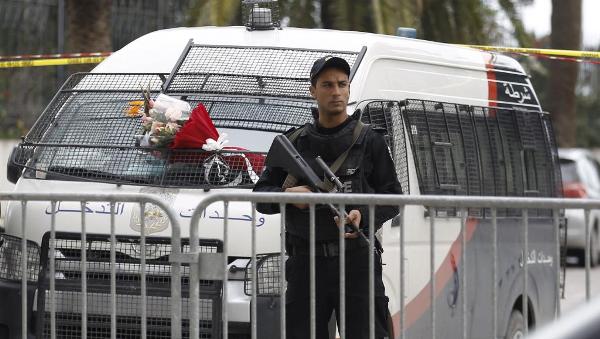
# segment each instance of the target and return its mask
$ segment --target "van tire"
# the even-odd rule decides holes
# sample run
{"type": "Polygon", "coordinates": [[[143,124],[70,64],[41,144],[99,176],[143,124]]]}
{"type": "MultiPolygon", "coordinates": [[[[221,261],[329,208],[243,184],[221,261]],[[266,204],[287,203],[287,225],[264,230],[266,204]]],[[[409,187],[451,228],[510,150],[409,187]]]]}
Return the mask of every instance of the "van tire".
{"type": "Polygon", "coordinates": [[[525,333],[524,328],[525,328],[525,324],[523,315],[520,310],[515,309],[512,312],[509,319],[506,334],[505,339],[519,339],[524,338],[525,333]]]}
{"type": "MultiPolygon", "coordinates": [[[[598,230],[595,228],[593,228],[590,237],[590,267],[596,267],[599,263],[600,249],[598,235],[598,230]]],[[[586,254],[585,248],[579,249],[576,253],[577,258],[579,266],[585,267],[586,254]]]]}

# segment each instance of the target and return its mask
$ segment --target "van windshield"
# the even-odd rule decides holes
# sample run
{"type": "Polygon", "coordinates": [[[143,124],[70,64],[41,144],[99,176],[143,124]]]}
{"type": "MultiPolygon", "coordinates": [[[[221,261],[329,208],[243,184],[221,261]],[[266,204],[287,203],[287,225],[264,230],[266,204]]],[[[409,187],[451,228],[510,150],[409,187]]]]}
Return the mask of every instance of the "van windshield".
{"type": "Polygon", "coordinates": [[[170,187],[253,187],[264,167],[265,152],[274,135],[312,121],[309,70],[314,60],[326,55],[344,57],[355,71],[365,50],[353,52],[261,47],[217,46],[195,45],[191,41],[182,52],[172,74],[88,73],[75,74],[68,79],[13,154],[12,162],[27,169],[23,176],[41,179],[76,180],[170,187]],[[200,104],[204,105],[215,127],[222,132],[235,133],[226,148],[219,152],[206,152],[201,149],[170,149],[167,143],[160,146],[141,146],[145,131],[142,122],[143,112],[131,114],[134,103],[143,100],[142,89],[146,89],[154,99],[161,93],[189,102],[192,109],[200,104]]]}
{"type": "Polygon", "coordinates": [[[254,139],[245,144],[242,137],[232,136],[237,143],[226,152],[210,153],[200,149],[184,150],[140,146],[140,139],[144,133],[141,116],[131,116],[127,114],[132,102],[141,100],[140,84],[147,84],[153,96],[159,93],[162,83],[158,75],[79,74],[69,79],[27,135],[12,160],[16,163],[29,169],[25,174],[31,177],[64,180],[78,180],[173,187],[252,187],[262,170],[266,147],[274,135],[303,124],[311,120],[311,102],[300,100],[242,97],[219,95],[191,95],[184,98],[193,107],[201,103],[205,106],[218,130],[238,131],[243,135],[252,135],[254,139]],[[262,145],[258,150],[253,148],[262,145]]]}

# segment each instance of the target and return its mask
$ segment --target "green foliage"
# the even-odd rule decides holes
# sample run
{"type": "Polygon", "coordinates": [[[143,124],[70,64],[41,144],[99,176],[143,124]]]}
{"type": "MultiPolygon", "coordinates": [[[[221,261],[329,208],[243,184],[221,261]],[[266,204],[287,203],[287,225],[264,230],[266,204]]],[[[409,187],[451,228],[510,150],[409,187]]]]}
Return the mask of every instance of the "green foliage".
{"type": "MultiPolygon", "coordinates": [[[[397,27],[416,27],[419,37],[428,40],[452,43],[459,43],[486,44],[500,40],[501,36],[499,27],[496,19],[498,12],[482,0],[422,0],[418,1],[408,0],[281,0],[282,15],[289,17],[289,25],[295,27],[314,27],[384,33],[394,35],[397,27]]],[[[524,27],[515,5],[529,0],[499,0],[500,10],[508,17],[514,28],[514,38],[522,45],[530,46],[531,36],[525,32],[524,27]]]]}
{"type": "Polygon", "coordinates": [[[203,26],[212,25],[216,26],[235,25],[241,25],[241,20],[240,16],[241,10],[241,0],[195,0],[190,3],[190,8],[188,12],[188,17],[185,23],[189,26],[203,26]]]}
{"type": "MultiPolygon", "coordinates": [[[[501,7],[506,14],[510,21],[514,29],[513,35],[515,39],[516,39],[520,46],[530,46],[533,41],[532,35],[526,32],[524,25],[517,10],[515,6],[515,0],[498,0],[501,7]]],[[[529,3],[532,1],[526,0],[528,1],[522,0],[520,2],[525,3],[529,3]]]]}
{"type": "Polygon", "coordinates": [[[395,34],[397,27],[418,27],[419,19],[418,13],[420,12],[419,2],[415,2],[414,0],[382,0],[382,4],[381,6],[383,14],[384,34],[395,34]]]}
{"type": "MultiPolygon", "coordinates": [[[[297,27],[310,28],[317,27],[318,23],[315,16],[316,12],[315,3],[311,0],[287,0],[285,1],[280,1],[281,11],[282,17],[287,15],[290,19],[290,26],[297,27]]],[[[321,1],[321,6],[325,7],[329,6],[329,1],[321,1]]]]}
{"type": "MultiPolygon", "coordinates": [[[[489,6],[486,2],[478,0],[423,0],[421,11],[416,14],[420,19],[418,23],[418,30],[423,39],[442,42],[468,44],[486,44],[493,43],[501,39],[500,28],[497,23],[498,11],[489,6]]],[[[514,36],[520,45],[526,45],[531,36],[525,32],[524,27],[515,6],[519,0],[499,0],[500,9],[509,19],[514,29],[514,36]]]]}

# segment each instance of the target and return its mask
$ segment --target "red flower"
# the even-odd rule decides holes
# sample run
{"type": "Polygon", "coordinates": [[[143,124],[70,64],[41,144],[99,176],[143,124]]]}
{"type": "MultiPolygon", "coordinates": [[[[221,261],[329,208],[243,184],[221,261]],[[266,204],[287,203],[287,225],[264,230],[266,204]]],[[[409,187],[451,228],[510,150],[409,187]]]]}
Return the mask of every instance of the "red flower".
{"type": "MultiPolygon", "coordinates": [[[[209,138],[216,140],[219,138],[219,134],[212,121],[204,105],[200,103],[192,112],[188,121],[182,126],[169,147],[174,150],[177,149],[170,157],[170,162],[197,163],[201,163],[215,153],[202,151],[202,147],[209,138]],[[179,150],[180,149],[190,149],[189,151],[179,150]]],[[[222,148],[221,155],[222,159],[233,169],[246,171],[251,170],[258,175],[263,171],[265,155],[257,153],[246,153],[247,149],[234,146],[230,146],[222,148]]]]}
{"type": "Polygon", "coordinates": [[[208,138],[217,140],[219,136],[218,132],[209,116],[207,111],[203,104],[200,103],[192,112],[189,119],[178,132],[169,147],[172,149],[185,148],[190,148],[201,149],[208,138]]]}

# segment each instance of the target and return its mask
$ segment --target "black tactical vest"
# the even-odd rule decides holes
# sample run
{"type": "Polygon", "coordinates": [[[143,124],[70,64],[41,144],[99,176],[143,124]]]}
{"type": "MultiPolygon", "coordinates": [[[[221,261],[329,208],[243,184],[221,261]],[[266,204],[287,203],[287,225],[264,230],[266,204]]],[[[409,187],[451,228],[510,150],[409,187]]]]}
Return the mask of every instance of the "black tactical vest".
{"type": "MultiPolygon", "coordinates": [[[[298,152],[315,172],[318,176],[323,177],[323,172],[316,163],[315,158],[320,155],[329,166],[347,149],[352,145],[353,134],[357,121],[353,120],[341,130],[331,135],[319,134],[314,124],[305,125],[297,138],[292,141],[298,152]]],[[[368,185],[365,174],[369,173],[373,164],[363,164],[367,133],[372,133],[371,128],[367,125],[362,130],[357,140],[350,151],[346,159],[336,173],[344,187],[344,193],[372,193],[375,191],[368,185]]],[[[339,230],[334,221],[334,213],[326,206],[317,204],[315,214],[315,235],[316,241],[336,241],[339,237],[339,230]]],[[[301,210],[288,204],[286,211],[286,231],[296,237],[309,240],[309,208],[301,210]]],[[[298,181],[297,186],[306,184],[298,181]]]]}

